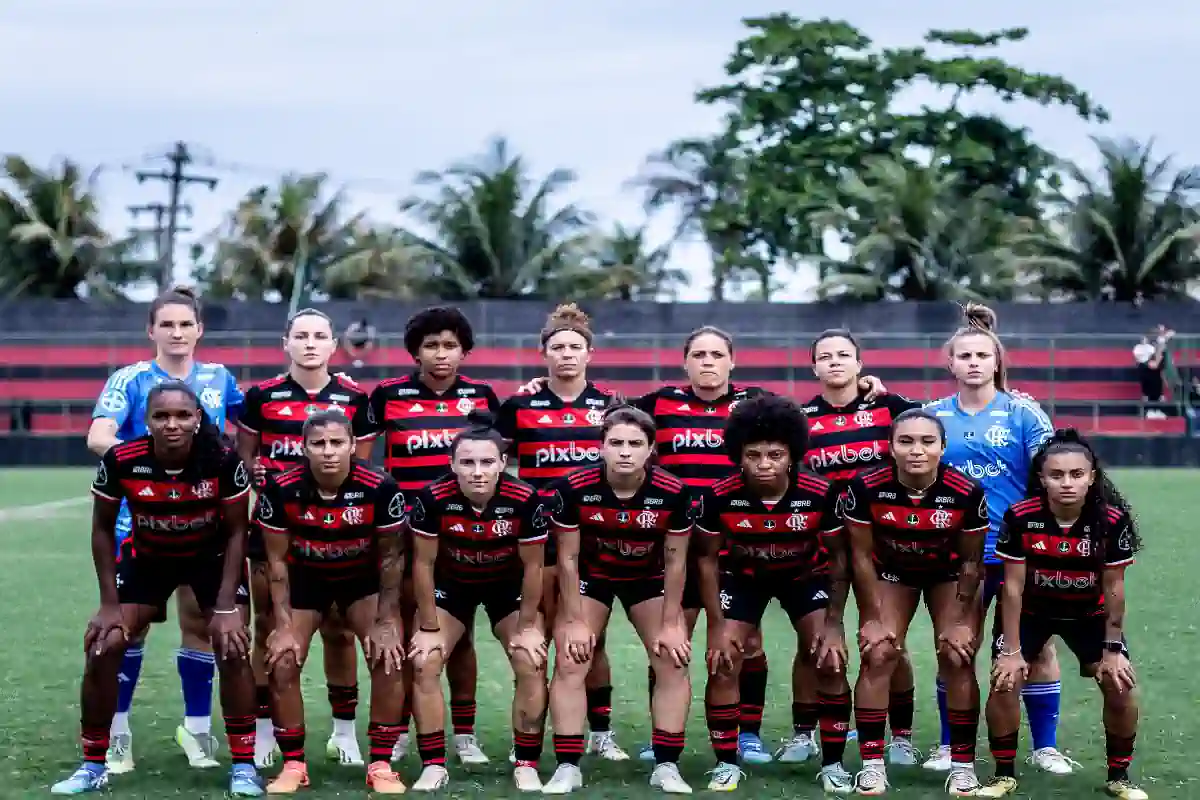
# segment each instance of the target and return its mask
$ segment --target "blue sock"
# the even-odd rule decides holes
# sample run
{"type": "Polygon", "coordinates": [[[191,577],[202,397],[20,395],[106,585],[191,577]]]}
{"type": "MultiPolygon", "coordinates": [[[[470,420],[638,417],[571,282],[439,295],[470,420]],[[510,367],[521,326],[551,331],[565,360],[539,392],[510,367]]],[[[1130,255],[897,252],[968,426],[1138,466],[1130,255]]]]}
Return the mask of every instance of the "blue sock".
{"type": "Polygon", "coordinates": [[[941,732],[940,744],[945,747],[950,747],[950,727],[948,713],[947,691],[944,683],[939,677],[936,682],[937,698],[941,732]]]}
{"type": "Polygon", "coordinates": [[[140,644],[125,650],[119,672],[118,700],[116,711],[120,713],[126,713],[130,710],[142,666],[144,654],[144,648],[140,644]]]}
{"type": "Polygon", "coordinates": [[[215,658],[213,654],[184,648],[180,648],[177,652],[177,667],[181,682],[186,717],[210,717],[212,709],[212,693],[215,671],[215,658]]]}
{"type": "Polygon", "coordinates": [[[1056,746],[1061,694],[1061,681],[1027,684],[1022,688],[1022,695],[1034,750],[1056,746]]]}

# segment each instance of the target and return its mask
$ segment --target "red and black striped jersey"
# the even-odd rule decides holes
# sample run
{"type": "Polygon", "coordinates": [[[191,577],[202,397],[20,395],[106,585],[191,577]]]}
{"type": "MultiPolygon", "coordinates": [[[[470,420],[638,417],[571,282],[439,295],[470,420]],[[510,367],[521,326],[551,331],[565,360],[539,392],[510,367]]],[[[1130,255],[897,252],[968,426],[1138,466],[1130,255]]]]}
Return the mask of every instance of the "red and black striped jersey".
{"type": "Polygon", "coordinates": [[[834,406],[819,395],[811,399],[803,409],[809,421],[809,445],[805,457],[805,465],[814,472],[835,480],[846,481],[858,474],[879,466],[887,459],[890,451],[890,427],[896,416],[910,409],[920,408],[922,404],[895,394],[886,394],[869,401],[859,397],[846,406],[834,406]]]}
{"type": "Polygon", "coordinates": [[[665,387],[638,398],[634,404],[654,418],[657,427],[656,448],[658,463],[690,486],[705,486],[736,471],[724,448],[723,430],[730,412],[739,401],[770,393],[758,387],[730,387],[726,394],[712,401],[700,400],[691,387],[665,387]]]}
{"type": "Polygon", "coordinates": [[[418,489],[441,477],[449,468],[450,445],[457,434],[468,426],[467,416],[473,411],[497,414],[500,407],[499,400],[490,385],[460,376],[443,392],[437,393],[421,380],[418,371],[409,375],[380,382],[369,396],[369,423],[373,430],[384,435],[385,446],[384,465],[402,489],[409,491],[418,489]]]}
{"type": "Polygon", "coordinates": [[[802,469],[797,471],[783,497],[769,505],[748,486],[741,471],[701,490],[696,526],[699,535],[720,537],[727,552],[723,557],[722,568],[750,575],[783,575],[797,577],[824,572],[828,567],[828,553],[821,538],[839,534],[843,527],[838,512],[839,490],[831,481],[802,469]]]}
{"type": "Polygon", "coordinates": [[[873,556],[882,571],[894,570],[923,573],[953,573],[961,562],[956,539],[961,534],[984,536],[989,528],[986,500],[982,487],[952,467],[940,463],[936,480],[920,495],[915,495],[898,480],[894,465],[883,466],[851,479],[843,499],[842,512],[848,523],[871,526],[873,537],[873,556]]]}
{"type": "Polygon", "coordinates": [[[307,391],[289,374],[285,373],[257,384],[246,392],[244,410],[236,422],[240,427],[259,437],[259,458],[269,473],[283,471],[304,462],[302,428],[309,415],[328,410],[342,410],[351,421],[354,435],[360,439],[371,439],[375,434],[368,420],[368,394],[344,373],[332,374],[326,386],[316,392],[307,391]]]}
{"type": "Polygon", "coordinates": [[[183,470],[166,470],[155,457],[152,438],[148,435],[112,446],[102,458],[91,487],[94,496],[104,502],[127,503],[131,517],[133,549],[137,554],[155,557],[188,557],[223,553],[228,540],[220,525],[223,507],[247,497],[250,487],[249,473],[235,451],[224,448],[214,457],[195,457],[183,470]]]}
{"type": "Polygon", "coordinates": [[[1026,571],[1022,608],[1023,613],[1057,619],[1076,619],[1103,614],[1105,610],[1102,575],[1105,569],[1126,567],[1134,562],[1132,521],[1127,511],[1106,504],[1100,511],[1101,518],[1093,520],[1081,519],[1070,525],[1062,526],[1041,498],[1032,498],[1015,504],[1006,512],[996,548],[996,555],[1003,560],[1025,563],[1026,571]]]}
{"type": "Polygon", "coordinates": [[[521,545],[545,544],[548,532],[548,524],[542,500],[531,485],[502,473],[492,497],[483,508],[476,508],[462,491],[456,475],[448,474],[411,496],[411,524],[414,535],[438,540],[438,555],[435,569],[437,578],[464,583],[478,583],[519,580],[523,569],[519,549],[521,545]]]}
{"type": "Polygon", "coordinates": [[[256,519],[266,534],[287,534],[289,538],[289,563],[298,568],[315,571],[321,580],[351,580],[378,573],[379,567],[378,535],[401,530],[408,522],[405,496],[390,476],[364,462],[355,460],[347,477],[332,499],[322,498],[310,468],[307,464],[268,477],[258,500],[256,519]]]}
{"type": "Polygon", "coordinates": [[[664,571],[664,547],[667,536],[690,536],[692,528],[692,501],[688,487],[676,476],[658,467],[649,466],[642,484],[631,497],[623,499],[616,495],[605,477],[605,468],[601,466],[579,468],[553,484],[550,496],[550,512],[553,523],[559,528],[580,530],[580,575],[616,581],[641,580],[663,577],[664,571]]]}
{"type": "Polygon", "coordinates": [[[618,400],[614,393],[600,388],[589,381],[581,394],[571,402],[564,400],[550,390],[548,384],[535,394],[512,396],[501,405],[497,423],[498,432],[515,443],[516,465],[519,478],[540,489],[576,468],[597,463],[600,458],[600,428],[604,409],[618,400]]]}

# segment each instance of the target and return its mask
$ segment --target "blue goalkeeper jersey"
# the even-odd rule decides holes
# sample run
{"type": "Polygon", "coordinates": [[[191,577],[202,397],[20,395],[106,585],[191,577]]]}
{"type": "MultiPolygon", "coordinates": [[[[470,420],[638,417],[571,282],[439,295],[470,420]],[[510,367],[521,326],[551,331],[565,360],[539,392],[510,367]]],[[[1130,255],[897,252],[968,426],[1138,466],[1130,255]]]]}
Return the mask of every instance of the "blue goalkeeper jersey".
{"type": "MultiPolygon", "coordinates": [[[[172,377],[153,360],[141,362],[119,369],[110,376],[102,391],[92,414],[93,419],[103,418],[114,420],[118,424],[117,437],[123,442],[148,434],[145,420],[147,396],[153,387],[172,377]]],[[[244,402],[244,396],[230,372],[221,364],[195,362],[191,372],[183,381],[196,392],[205,411],[218,428],[223,429],[227,420],[236,421],[244,402]]],[[[131,533],[131,522],[127,505],[122,501],[116,531],[118,545],[131,533]]]]}
{"type": "Polygon", "coordinates": [[[990,528],[985,545],[985,563],[999,563],[994,551],[1003,516],[1011,505],[1025,499],[1030,466],[1037,449],[1053,434],[1053,426],[1048,416],[1035,402],[1015,397],[1006,392],[1000,392],[988,406],[975,414],[962,410],[956,394],[933,402],[924,407],[939,419],[946,427],[947,443],[943,460],[981,484],[986,495],[990,528]]]}

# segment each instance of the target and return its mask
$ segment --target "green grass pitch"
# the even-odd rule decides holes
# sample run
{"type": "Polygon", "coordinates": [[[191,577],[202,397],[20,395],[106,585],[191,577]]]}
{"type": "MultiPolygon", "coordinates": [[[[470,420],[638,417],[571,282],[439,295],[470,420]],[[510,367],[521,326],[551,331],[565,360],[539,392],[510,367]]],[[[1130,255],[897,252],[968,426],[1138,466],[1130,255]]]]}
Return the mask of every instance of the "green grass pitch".
{"type": "MultiPolygon", "coordinates": [[[[88,470],[0,471],[0,544],[4,573],[0,585],[0,681],[0,800],[47,796],[49,785],[78,764],[78,690],[83,626],[97,599],[88,545],[88,470]]],[[[1200,515],[1200,474],[1184,471],[1126,471],[1117,476],[1138,510],[1147,549],[1130,574],[1129,636],[1142,689],[1142,721],[1133,775],[1154,798],[1200,798],[1200,773],[1194,755],[1200,736],[1195,670],[1200,666],[1200,639],[1197,635],[1199,550],[1193,540],[1200,515]]],[[[183,711],[172,650],[179,644],[173,623],[154,628],[132,715],[138,769],[133,774],[113,777],[110,794],[130,798],[223,798],[225,771],[191,771],[171,738],[183,711]]],[[[1093,684],[1074,677],[1072,657],[1063,649],[1064,695],[1059,746],[1084,765],[1073,777],[1055,778],[1025,770],[1019,798],[1099,798],[1104,762],[1099,696],[1093,684]]],[[[493,764],[469,770],[452,764],[452,781],[443,796],[496,798],[514,796],[508,769],[510,680],[498,646],[483,625],[476,633],[480,649],[479,736],[493,764]]],[[[614,726],[620,742],[632,752],[649,736],[644,656],[625,620],[617,613],[609,645],[615,679],[614,726]]],[[[312,658],[305,677],[313,787],[302,795],[315,800],[364,795],[363,771],[324,763],[322,749],[331,728],[319,658],[312,658]]],[[[774,608],[764,623],[772,676],[763,734],[773,748],[790,728],[790,662],[796,643],[782,615],[774,608]]],[[[819,797],[813,765],[792,766],[751,767],[738,793],[756,798],[819,797]]],[[[585,798],[649,797],[648,766],[634,760],[618,765],[585,761],[585,798]]],[[[929,625],[919,616],[912,638],[918,677],[917,745],[933,745],[937,731],[929,625]]],[[[694,671],[695,692],[682,771],[697,793],[703,793],[712,758],[703,724],[700,671],[694,671]]],[[[938,776],[892,768],[893,798],[945,797],[938,776]]],[[[414,754],[399,768],[410,783],[420,770],[414,754]]],[[[548,746],[541,768],[545,779],[553,769],[553,758],[548,746]]],[[[852,742],[846,764],[853,772],[860,762],[852,742]]],[[[366,709],[362,702],[359,715],[364,753],[366,709]]],[[[367,697],[365,669],[360,668],[361,697],[367,697]]],[[[979,756],[987,758],[986,741],[981,730],[979,756]]],[[[990,765],[979,763],[980,776],[991,775],[990,765]]],[[[1027,730],[1022,730],[1024,754],[1028,752],[1027,730]]]]}

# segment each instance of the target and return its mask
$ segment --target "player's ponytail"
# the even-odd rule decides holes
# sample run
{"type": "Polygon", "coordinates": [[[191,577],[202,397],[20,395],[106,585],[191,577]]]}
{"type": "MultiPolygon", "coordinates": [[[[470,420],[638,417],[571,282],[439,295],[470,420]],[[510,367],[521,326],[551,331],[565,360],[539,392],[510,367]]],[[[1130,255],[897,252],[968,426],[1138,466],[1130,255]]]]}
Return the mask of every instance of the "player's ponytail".
{"type": "Polygon", "coordinates": [[[167,380],[152,387],[147,394],[146,406],[148,411],[158,397],[168,392],[178,392],[190,398],[198,412],[200,421],[192,442],[191,457],[194,463],[207,470],[218,468],[231,444],[206,411],[194,389],[185,382],[177,380],[167,380]]]}
{"type": "Polygon", "coordinates": [[[506,455],[511,445],[510,441],[504,438],[495,427],[496,419],[489,411],[474,410],[468,413],[467,418],[468,426],[456,435],[450,446],[450,461],[454,460],[459,444],[464,441],[487,441],[495,444],[501,456],[506,455]]]}

